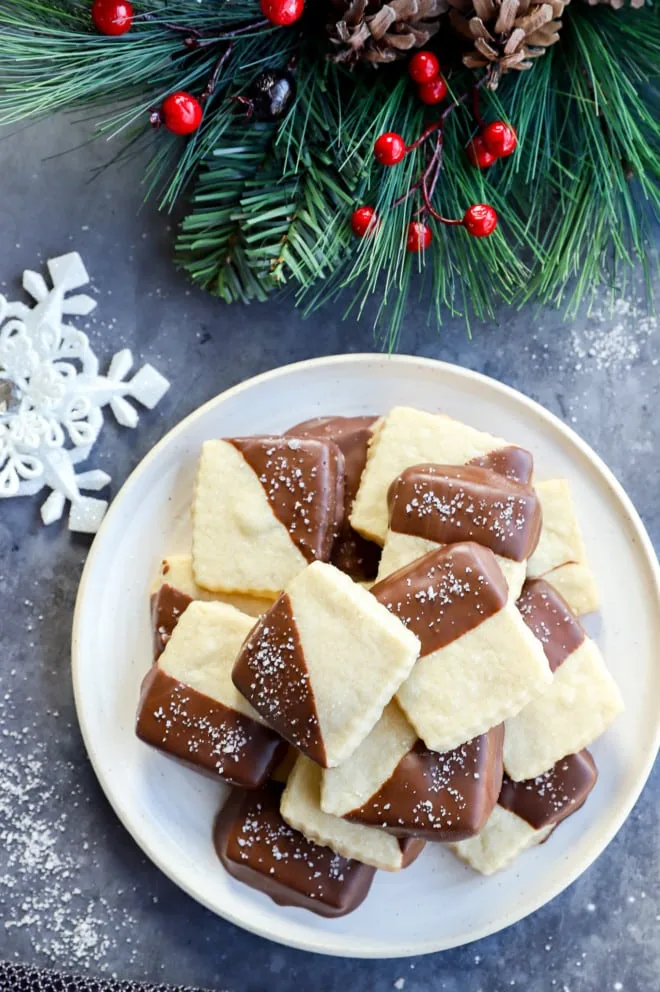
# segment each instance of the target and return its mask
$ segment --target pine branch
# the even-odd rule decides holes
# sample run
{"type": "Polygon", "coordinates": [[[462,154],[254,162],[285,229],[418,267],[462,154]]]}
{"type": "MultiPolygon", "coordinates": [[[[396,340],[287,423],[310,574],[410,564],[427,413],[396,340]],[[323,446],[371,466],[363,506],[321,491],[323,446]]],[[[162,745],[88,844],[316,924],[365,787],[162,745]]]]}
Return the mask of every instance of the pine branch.
{"type": "MultiPolygon", "coordinates": [[[[255,0],[156,0],[136,4],[134,28],[123,38],[103,38],[92,29],[89,1],[0,0],[0,123],[10,123],[64,109],[104,109],[98,131],[134,145],[151,140],[153,152],[146,176],[147,189],[169,211],[195,183],[177,245],[177,258],[194,280],[226,300],[263,300],[280,286],[293,286],[298,302],[307,312],[349,288],[356,314],[376,295],[380,336],[392,347],[396,342],[409,294],[418,289],[429,297],[431,316],[440,324],[446,311],[489,318],[498,299],[512,303],[532,299],[575,307],[602,282],[623,279],[634,263],[649,268],[649,220],[660,215],[660,5],[621,11],[575,3],[566,8],[560,42],[535,62],[533,71],[506,75],[497,94],[487,97],[485,115],[512,120],[520,137],[517,154],[482,174],[468,165],[464,149],[474,133],[474,122],[466,105],[452,113],[444,134],[444,161],[433,203],[445,216],[460,217],[471,202],[491,202],[502,222],[490,239],[472,239],[462,230],[433,225],[434,243],[426,255],[412,256],[405,250],[407,224],[421,206],[419,196],[405,197],[426,164],[423,147],[394,169],[383,169],[373,160],[373,141],[383,130],[397,130],[412,142],[430,119],[416,99],[400,65],[375,71],[367,67],[350,72],[326,63],[322,19],[310,15],[304,30],[254,30],[229,38],[232,28],[255,21],[255,0]],[[238,121],[233,97],[243,93],[262,68],[284,68],[295,53],[298,94],[293,108],[279,127],[238,121]],[[219,57],[233,44],[206,105],[202,128],[186,142],[162,131],[150,139],[147,110],[175,88],[202,94],[219,57]],[[361,241],[351,236],[351,209],[362,203],[373,204],[382,220],[378,233],[361,241]],[[204,41],[193,51],[184,45],[186,31],[204,41]]],[[[462,70],[447,79],[455,97],[471,85],[474,77],[462,70]]]]}
{"type": "Polygon", "coordinates": [[[203,171],[191,199],[191,209],[183,221],[176,248],[176,259],[196,283],[229,303],[237,301],[265,300],[271,287],[267,276],[252,269],[248,255],[248,244],[243,229],[243,199],[256,175],[267,176],[267,170],[272,168],[273,127],[260,126],[243,133],[228,134],[229,145],[216,156],[216,164],[203,171]],[[237,144],[230,143],[233,137],[237,144]]]}

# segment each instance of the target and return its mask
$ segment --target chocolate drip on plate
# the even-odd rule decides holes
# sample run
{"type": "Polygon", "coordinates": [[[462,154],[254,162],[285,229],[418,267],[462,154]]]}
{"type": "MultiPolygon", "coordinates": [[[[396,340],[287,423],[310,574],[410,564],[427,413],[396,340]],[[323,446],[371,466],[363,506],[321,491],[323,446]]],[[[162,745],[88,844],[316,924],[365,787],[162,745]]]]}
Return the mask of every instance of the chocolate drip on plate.
{"type": "Polygon", "coordinates": [[[366,539],[353,530],[348,520],[367,459],[368,446],[372,436],[372,427],[378,418],[373,416],[348,417],[331,416],[317,418],[300,423],[287,431],[285,436],[312,437],[333,441],[340,449],[344,457],[344,520],[332,551],[331,562],[356,580],[371,580],[376,577],[381,551],[378,545],[366,539]]]}
{"type": "Polygon", "coordinates": [[[427,655],[445,646],[479,625],[506,605],[508,594],[506,582],[492,552],[471,542],[467,542],[437,549],[392,574],[372,587],[371,593],[408,627],[421,641],[421,656],[427,655]]]}
{"type": "Polygon", "coordinates": [[[254,789],[262,784],[286,753],[286,747],[279,737],[267,727],[169,676],[155,664],[143,680],[135,733],[140,739],[195,766],[212,773],[228,783],[254,789]]]}
{"type": "Polygon", "coordinates": [[[229,874],[238,880],[266,894],[277,904],[304,908],[324,917],[338,917],[350,913],[365,900],[376,870],[357,861],[340,857],[328,848],[313,843],[285,823],[280,814],[281,786],[269,783],[259,791],[250,793],[235,791],[217,816],[214,831],[214,842],[217,854],[229,874]]]}
{"type": "Polygon", "coordinates": [[[502,782],[502,750],[505,728],[501,725],[445,754],[432,752],[420,740],[401,760],[390,777],[365,804],[344,816],[348,820],[382,827],[395,834],[416,836],[429,841],[443,842],[464,840],[480,832],[496,804],[502,782]]]}
{"type": "Polygon", "coordinates": [[[421,537],[443,545],[464,541],[474,541],[500,555],[516,561],[523,561],[530,557],[538,542],[541,530],[541,506],[534,490],[487,469],[472,465],[458,466],[424,464],[407,468],[391,485],[388,494],[391,530],[421,537]]]}
{"type": "Polygon", "coordinates": [[[171,586],[164,582],[151,598],[151,612],[153,635],[154,662],[158,659],[163,652],[181,616],[193,600],[190,596],[171,586]]]}
{"type": "Polygon", "coordinates": [[[515,782],[505,774],[498,804],[524,820],[536,830],[556,825],[581,807],[596,783],[598,774],[594,760],[589,751],[584,750],[576,754],[570,755],[560,760],[547,772],[533,779],[515,782]]]}
{"type": "Polygon", "coordinates": [[[586,633],[561,595],[550,585],[542,579],[526,580],[517,605],[524,621],[541,643],[550,667],[553,672],[585,641],[586,633]]]}
{"type": "Polygon", "coordinates": [[[266,614],[260,618],[246,640],[236,661],[232,674],[234,684],[268,724],[290,743],[322,766],[326,765],[326,752],[320,728],[314,695],[303,649],[289,596],[284,593],[266,614]]]}
{"type": "Polygon", "coordinates": [[[228,440],[243,456],[261,482],[272,511],[286,528],[293,542],[309,562],[329,560],[333,544],[343,519],[344,493],[344,464],[342,452],[332,442],[313,439],[266,437],[233,438],[228,440]]]}
{"type": "Polygon", "coordinates": [[[525,484],[531,483],[534,465],[533,456],[527,449],[512,445],[492,451],[485,455],[471,460],[467,464],[474,465],[489,469],[515,481],[525,484]]]}

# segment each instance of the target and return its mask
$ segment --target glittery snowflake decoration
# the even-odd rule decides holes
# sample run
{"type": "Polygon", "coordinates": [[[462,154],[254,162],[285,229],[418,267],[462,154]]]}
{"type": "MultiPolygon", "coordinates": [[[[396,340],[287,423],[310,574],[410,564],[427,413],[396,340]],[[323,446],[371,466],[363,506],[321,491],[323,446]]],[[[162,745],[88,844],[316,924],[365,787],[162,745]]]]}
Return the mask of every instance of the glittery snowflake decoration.
{"type": "Polygon", "coordinates": [[[129,398],[152,410],[170,385],[151,365],[144,365],[128,380],[134,359],[127,348],[113,356],[106,375],[99,374],[99,362],[86,335],[67,322],[66,318],[87,316],[97,304],[89,295],[74,292],[89,283],[89,277],[78,252],[48,260],[47,267],[52,283],[51,290],[40,274],[26,269],[23,276],[23,288],[36,302],[31,306],[18,302],[9,302],[0,293],[0,498],[31,495],[45,489],[52,490],[41,507],[42,522],[49,524],[61,519],[67,499],[70,503],[69,526],[72,531],[95,533],[107,509],[107,501],[81,493],[102,490],[111,480],[107,473],[97,470],[77,472],[77,466],[87,458],[103,427],[103,407],[108,406],[121,426],[135,428],[139,417],[129,398]]]}

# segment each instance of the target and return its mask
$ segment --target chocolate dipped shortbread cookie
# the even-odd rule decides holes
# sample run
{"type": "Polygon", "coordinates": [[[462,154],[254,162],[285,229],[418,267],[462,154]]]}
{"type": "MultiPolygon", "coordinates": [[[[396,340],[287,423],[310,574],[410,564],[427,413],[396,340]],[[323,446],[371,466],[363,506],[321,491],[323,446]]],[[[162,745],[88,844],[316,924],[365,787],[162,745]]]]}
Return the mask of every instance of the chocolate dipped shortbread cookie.
{"type": "Polygon", "coordinates": [[[231,678],[233,664],[243,641],[253,626],[254,620],[227,604],[193,601],[181,616],[161,656],[145,677],[138,709],[136,732],[141,739],[155,747],[230,783],[249,788],[260,786],[286,753],[286,746],[272,729],[268,728],[233,685],[231,678]]]}
{"type": "Polygon", "coordinates": [[[516,783],[505,776],[499,799],[487,824],[478,836],[454,845],[453,850],[463,860],[480,873],[489,875],[506,867],[523,851],[546,840],[555,827],[583,805],[597,780],[597,770],[591,754],[586,751],[566,756],[547,772],[533,779],[516,783]]]}
{"type": "Polygon", "coordinates": [[[276,597],[289,581],[312,561],[328,561],[344,514],[344,460],[340,449],[330,441],[288,437],[254,437],[209,441],[203,445],[198,470],[193,503],[193,566],[196,583],[212,591],[276,597]]]}
{"type": "Polygon", "coordinates": [[[509,598],[506,583],[492,551],[471,542],[438,548],[373,586],[372,595],[420,639],[421,654],[410,675],[397,692],[397,699],[410,723],[429,749],[439,752],[452,750],[516,714],[553,679],[541,646],[509,598]]]}
{"type": "Polygon", "coordinates": [[[268,782],[262,789],[252,792],[234,791],[219,813],[215,822],[214,841],[217,854],[226,870],[233,878],[267,895],[277,904],[305,909],[325,917],[340,917],[353,911],[365,900],[373,881],[375,869],[360,862],[342,857],[328,848],[310,841],[283,820],[280,812],[281,786],[268,782]]]}
{"type": "Polygon", "coordinates": [[[294,746],[323,767],[334,767],[349,757],[379,719],[384,707],[411,671],[419,653],[419,639],[368,592],[330,564],[315,562],[297,576],[270,610],[257,623],[244,644],[233,671],[234,684],[267,723],[294,746]]]}
{"type": "Polygon", "coordinates": [[[476,835],[488,820],[500,792],[502,781],[502,746],[504,733],[502,725],[448,752],[440,753],[428,750],[394,701],[385,710],[379,722],[350,758],[337,768],[324,770],[322,779],[321,806],[324,811],[356,823],[379,827],[398,836],[416,836],[428,841],[457,841],[476,835]]]}
{"type": "Polygon", "coordinates": [[[530,779],[544,772],[566,755],[578,752],[599,737],[623,710],[623,702],[618,688],[606,665],[598,646],[588,636],[559,593],[543,580],[531,580],[526,583],[517,605],[524,621],[541,643],[554,676],[552,681],[517,715],[507,720],[504,750],[504,763],[507,774],[515,780],[530,779]]]}
{"type": "Polygon", "coordinates": [[[493,551],[514,600],[518,597],[524,581],[527,561],[537,545],[541,528],[541,506],[533,489],[486,468],[477,466],[419,465],[407,469],[392,482],[388,493],[389,525],[378,577],[383,578],[417,558],[439,546],[465,541],[473,541],[493,551]]]}
{"type": "Polygon", "coordinates": [[[382,545],[387,535],[388,521],[387,494],[392,481],[407,468],[421,464],[461,465],[472,462],[486,468],[503,469],[508,476],[524,483],[530,482],[533,461],[529,453],[506,441],[475,429],[442,414],[433,414],[407,407],[395,407],[376,427],[369,449],[367,460],[351,515],[351,524],[362,535],[382,545]]]}

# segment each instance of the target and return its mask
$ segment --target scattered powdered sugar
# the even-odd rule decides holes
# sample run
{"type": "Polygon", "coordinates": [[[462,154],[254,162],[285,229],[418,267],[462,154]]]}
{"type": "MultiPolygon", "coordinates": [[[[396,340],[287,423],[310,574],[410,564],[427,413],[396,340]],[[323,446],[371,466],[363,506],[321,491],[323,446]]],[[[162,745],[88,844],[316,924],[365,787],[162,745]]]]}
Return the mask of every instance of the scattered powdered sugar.
{"type": "Polygon", "coordinates": [[[659,330],[657,317],[649,314],[645,308],[637,306],[633,301],[626,299],[619,299],[610,307],[599,307],[592,310],[585,324],[580,328],[573,327],[570,332],[569,344],[573,354],[577,359],[586,360],[600,371],[627,368],[639,357],[644,343],[659,330]]]}
{"type": "Polygon", "coordinates": [[[11,756],[0,755],[0,909],[7,938],[17,931],[25,932],[35,953],[52,960],[101,971],[107,968],[107,957],[121,942],[129,944],[129,963],[135,960],[136,948],[133,944],[136,921],[122,909],[112,906],[106,898],[89,889],[88,867],[93,858],[94,843],[82,836],[79,850],[64,845],[65,834],[75,831],[76,808],[82,800],[82,789],[76,784],[67,789],[59,802],[63,786],[55,783],[52,740],[35,740],[35,730],[43,730],[43,721],[58,714],[40,715],[40,723],[25,726],[9,691],[4,691],[2,708],[2,736],[11,749],[11,756]]]}

